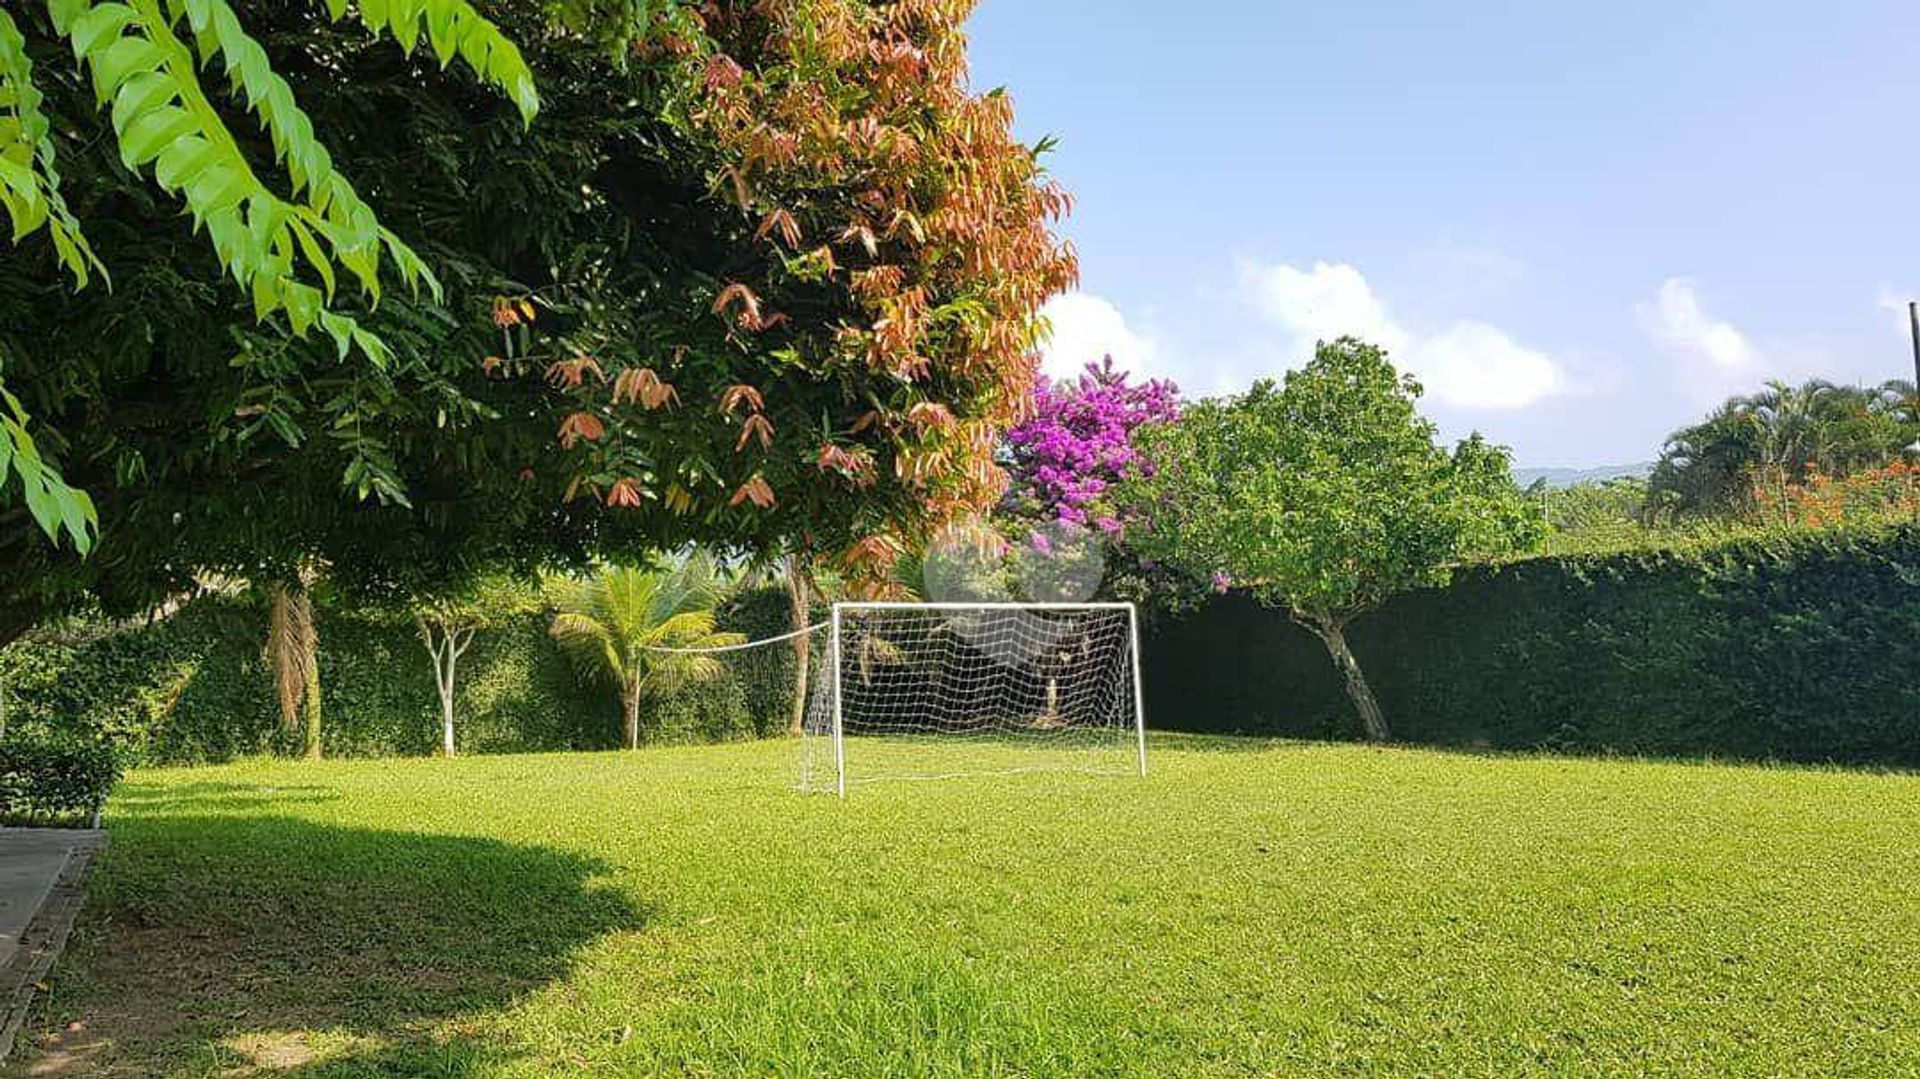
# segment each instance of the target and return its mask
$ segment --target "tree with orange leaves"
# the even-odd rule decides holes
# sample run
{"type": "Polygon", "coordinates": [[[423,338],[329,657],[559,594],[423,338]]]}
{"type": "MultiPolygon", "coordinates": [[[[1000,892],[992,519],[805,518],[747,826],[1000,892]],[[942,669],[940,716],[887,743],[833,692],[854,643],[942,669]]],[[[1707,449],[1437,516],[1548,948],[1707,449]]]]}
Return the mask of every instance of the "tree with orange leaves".
{"type": "Polygon", "coordinates": [[[1036,151],[1014,140],[1008,95],[969,90],[963,24],[973,5],[965,0],[762,0],[701,5],[691,25],[652,36],[648,55],[674,57],[666,115],[699,155],[713,197],[737,220],[741,236],[711,294],[712,332],[662,351],[607,361],[608,378],[570,380],[565,390],[580,404],[561,433],[574,442],[580,466],[575,494],[644,491],[661,533],[687,532],[674,519],[751,535],[761,545],[836,552],[855,576],[878,577],[904,544],[956,518],[989,510],[1005,486],[993,454],[1000,434],[1030,406],[1038,310],[1076,278],[1076,261],[1050,227],[1069,207],[1068,195],[1045,178],[1036,151]],[[603,419],[605,431],[585,438],[588,415],[603,419]]]}
{"type": "MultiPolygon", "coordinates": [[[[116,192],[124,245],[103,253],[117,288],[78,299],[44,296],[34,275],[0,273],[0,305],[31,352],[7,358],[7,376],[30,416],[63,437],[48,446],[69,481],[96,496],[102,545],[87,562],[0,518],[0,627],[28,622],[91,588],[112,609],[135,608],[184,584],[193,570],[326,561],[336,574],[414,590],[438,575],[500,558],[537,562],[551,548],[712,546],[834,555],[869,573],[938,522],[991,506],[1002,482],[992,456],[999,431],[1028,407],[1038,309],[1075,278],[1074,258],[1051,230],[1068,201],[1013,135],[1007,96],[966,85],[963,2],[795,0],[634,5],[617,0],[475,3],[520,49],[543,103],[533,125],[489,86],[418,76],[423,57],[362,47],[294,4],[249,8],[254,35],[320,127],[341,133],[334,153],[386,226],[410,240],[443,291],[396,291],[352,314],[386,345],[384,365],[368,365],[231,304],[202,245],[127,184],[109,146],[61,143],[63,173],[77,190],[116,192]]],[[[55,111],[92,107],[82,83],[49,83],[55,111]]]]}

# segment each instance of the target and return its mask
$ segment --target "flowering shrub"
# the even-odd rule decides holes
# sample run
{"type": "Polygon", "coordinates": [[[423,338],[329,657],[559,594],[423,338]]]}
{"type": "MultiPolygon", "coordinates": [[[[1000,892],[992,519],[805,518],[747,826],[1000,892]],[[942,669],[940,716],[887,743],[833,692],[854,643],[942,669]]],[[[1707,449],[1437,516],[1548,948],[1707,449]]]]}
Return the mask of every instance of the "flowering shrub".
{"type": "Polygon", "coordinates": [[[1754,485],[1756,515],[1763,522],[1774,521],[1807,528],[1822,528],[1854,523],[1911,520],[1920,519],[1920,467],[1901,460],[1883,466],[1836,477],[1813,472],[1802,482],[1785,482],[1773,487],[1760,482],[1754,485]]]}
{"type": "MultiPolygon", "coordinates": [[[[1107,357],[1099,364],[1090,363],[1077,381],[1055,384],[1042,377],[1036,386],[1034,416],[1010,431],[1006,438],[1012,454],[1010,508],[1022,520],[1095,528],[1111,539],[1120,539],[1126,515],[1109,496],[1113,487],[1137,469],[1147,467],[1131,439],[1135,430],[1146,424],[1173,422],[1180,415],[1176,385],[1159,379],[1136,384],[1107,357]]],[[[1036,531],[1033,543],[1045,553],[1048,537],[1036,531]]]]}

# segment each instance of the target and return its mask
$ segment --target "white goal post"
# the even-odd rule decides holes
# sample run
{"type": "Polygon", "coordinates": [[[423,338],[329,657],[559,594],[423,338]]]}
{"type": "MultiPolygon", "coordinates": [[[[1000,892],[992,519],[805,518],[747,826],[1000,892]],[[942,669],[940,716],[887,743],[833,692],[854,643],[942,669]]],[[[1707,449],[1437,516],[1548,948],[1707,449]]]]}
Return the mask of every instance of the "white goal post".
{"type": "Polygon", "coordinates": [[[928,603],[844,602],[833,605],[824,666],[813,685],[803,734],[801,788],[844,795],[849,785],[877,780],[1062,769],[1109,773],[1146,772],[1146,748],[1137,609],[1130,603],[928,603]]]}

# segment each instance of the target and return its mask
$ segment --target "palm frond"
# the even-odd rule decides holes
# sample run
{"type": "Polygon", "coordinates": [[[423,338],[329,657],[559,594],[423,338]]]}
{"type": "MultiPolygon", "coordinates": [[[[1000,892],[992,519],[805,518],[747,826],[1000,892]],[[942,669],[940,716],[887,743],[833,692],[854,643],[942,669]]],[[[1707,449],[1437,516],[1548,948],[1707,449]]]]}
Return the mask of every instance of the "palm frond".
{"type": "Polygon", "coordinates": [[[563,611],[556,615],[549,629],[550,637],[563,648],[618,681],[625,677],[627,665],[625,656],[620,652],[618,640],[611,629],[588,613],[580,611],[563,611]]]}
{"type": "Polygon", "coordinates": [[[744,634],[718,631],[715,606],[726,592],[711,558],[695,553],[664,568],[605,567],[588,580],[550,588],[558,611],[550,631],[555,640],[569,644],[576,654],[590,653],[599,668],[621,686],[637,686],[642,697],[655,697],[687,685],[723,677],[728,669],[717,656],[679,653],[657,649],[710,649],[745,643],[744,634]]]}

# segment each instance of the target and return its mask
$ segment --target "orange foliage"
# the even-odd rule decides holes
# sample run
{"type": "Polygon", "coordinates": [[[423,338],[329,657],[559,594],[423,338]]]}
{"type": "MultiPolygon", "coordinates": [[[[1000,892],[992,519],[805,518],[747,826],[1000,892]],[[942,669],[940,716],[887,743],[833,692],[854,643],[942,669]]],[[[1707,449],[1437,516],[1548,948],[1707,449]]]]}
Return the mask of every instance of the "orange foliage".
{"type": "Polygon", "coordinates": [[[652,368],[626,368],[615,380],[612,393],[612,401],[617,404],[626,401],[638,403],[650,410],[678,400],[677,390],[672,384],[662,380],[652,368]]]}
{"type": "Polygon", "coordinates": [[[598,362],[590,357],[581,356],[570,360],[557,361],[549,365],[546,371],[546,378],[549,383],[557,388],[572,388],[581,386],[585,380],[585,376],[590,372],[599,381],[604,381],[604,375],[598,362]]]}
{"type": "Polygon", "coordinates": [[[600,418],[591,413],[582,411],[570,414],[562,421],[557,436],[564,447],[571,448],[579,441],[596,441],[605,435],[605,425],[600,418]]]}
{"type": "MultiPolygon", "coordinates": [[[[1059,186],[1045,181],[1032,153],[1011,136],[1012,104],[1003,93],[975,94],[968,90],[964,26],[972,0],[906,0],[882,5],[850,0],[761,0],[755,3],[711,3],[701,10],[710,41],[693,122],[722,145],[731,166],[722,180],[742,206],[758,212],[761,238],[795,247],[804,233],[834,237],[824,271],[846,283],[865,317],[837,335],[838,352],[899,387],[881,419],[873,431],[895,441],[896,477],[914,492],[918,519],[881,522],[881,533],[928,533],[943,523],[991,507],[1005,482],[992,460],[994,433],[1017,420],[1029,399],[1034,371],[1031,324],[1042,303],[1077,279],[1076,260],[1050,229],[1071,203],[1059,186]],[[960,388],[948,400],[928,401],[928,385],[937,381],[960,388]]],[[[735,281],[715,301],[751,332],[761,322],[753,290],[735,281]]],[[[823,450],[819,466],[854,478],[863,473],[823,450]]],[[[856,544],[848,563],[870,562],[876,546],[856,544]]]]}
{"type": "Polygon", "coordinates": [[[755,506],[761,509],[771,508],[775,503],[775,495],[763,475],[757,473],[736,491],[728,503],[730,507],[737,507],[744,501],[749,501],[755,506]]]}
{"type": "MultiPolygon", "coordinates": [[[[1043,303],[1077,281],[1077,259],[1052,230],[1072,201],[1012,133],[1012,103],[1005,93],[970,90],[964,27],[974,0],[711,0],[694,9],[700,31],[655,34],[635,50],[677,71],[672,119],[701,147],[713,199],[738,213],[751,256],[731,260],[710,302],[732,352],[712,384],[675,363],[660,368],[718,398],[718,423],[744,415],[735,450],[757,440],[763,452],[727,504],[767,511],[776,506],[775,487],[830,485],[846,493],[853,520],[831,540],[854,576],[884,573],[907,543],[993,507],[1006,483],[993,457],[999,432],[1025,416],[1035,375],[1035,319],[1043,303]]],[[[678,395],[652,368],[635,368],[614,376],[610,400],[658,408],[678,395]]],[[[817,522],[798,516],[821,498],[795,496],[777,527],[788,540],[815,536],[817,522]]],[[[601,394],[584,370],[559,372],[574,397],[601,394]]],[[[596,437],[563,427],[564,442],[596,437]]]]}
{"type": "Polygon", "coordinates": [[[609,506],[632,508],[640,507],[643,500],[641,491],[637,482],[631,478],[623,477],[615,482],[610,488],[606,496],[606,501],[609,506]]]}

